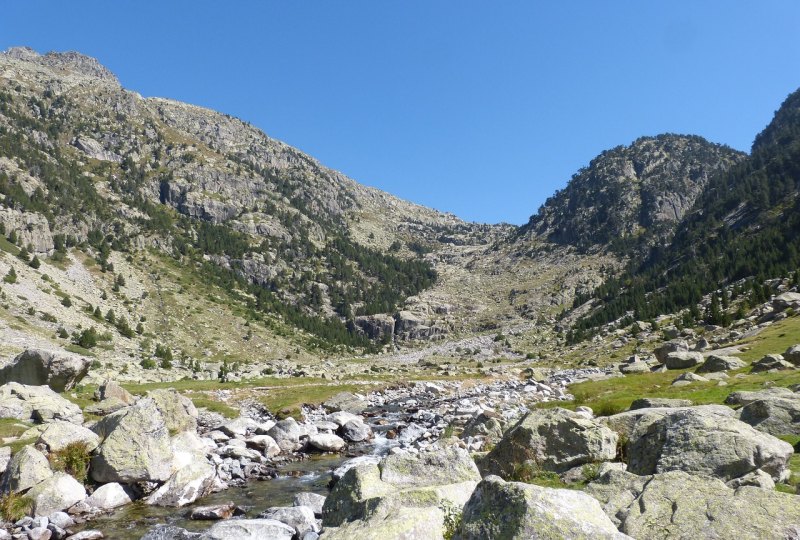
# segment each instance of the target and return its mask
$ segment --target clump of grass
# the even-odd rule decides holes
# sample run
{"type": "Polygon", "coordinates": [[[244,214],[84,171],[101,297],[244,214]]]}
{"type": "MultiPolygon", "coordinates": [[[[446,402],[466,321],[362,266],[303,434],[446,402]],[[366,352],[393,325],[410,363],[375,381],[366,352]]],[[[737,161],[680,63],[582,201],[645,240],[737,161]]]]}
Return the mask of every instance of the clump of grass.
{"type": "Polygon", "coordinates": [[[85,443],[79,441],[70,443],[63,448],[54,452],[49,455],[49,460],[53,470],[66,472],[82,483],[86,481],[88,474],[88,469],[91,456],[89,449],[85,443]]]}
{"type": "Polygon", "coordinates": [[[626,406],[617,401],[602,401],[593,408],[594,412],[596,416],[611,416],[627,410],[626,406]]]}
{"type": "Polygon", "coordinates": [[[561,479],[558,474],[552,471],[546,471],[541,468],[539,464],[532,460],[526,460],[526,461],[516,464],[513,471],[510,479],[514,481],[529,483],[545,487],[551,487],[562,488],[567,486],[561,479]]]}
{"type": "Polygon", "coordinates": [[[11,492],[0,497],[0,516],[4,521],[11,522],[15,522],[21,519],[31,513],[33,506],[33,501],[31,498],[18,493],[11,492]]]}

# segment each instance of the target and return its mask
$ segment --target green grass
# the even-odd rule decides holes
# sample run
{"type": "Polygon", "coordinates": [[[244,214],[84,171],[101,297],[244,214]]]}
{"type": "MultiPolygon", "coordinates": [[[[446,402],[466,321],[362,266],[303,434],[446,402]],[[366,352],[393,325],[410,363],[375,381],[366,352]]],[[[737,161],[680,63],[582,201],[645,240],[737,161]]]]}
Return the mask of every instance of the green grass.
{"type": "Polygon", "coordinates": [[[778,386],[787,386],[800,383],[800,371],[786,371],[775,373],[749,373],[749,367],[742,370],[729,372],[730,378],[726,380],[728,386],[717,386],[717,381],[697,382],[684,386],[672,386],[671,382],[679,375],[690,370],[671,370],[664,373],[634,374],[623,377],[597,381],[589,381],[571,385],[569,391],[577,398],[572,402],[549,402],[540,405],[544,407],[564,406],[571,408],[581,405],[589,406],[598,413],[612,413],[627,410],[634,399],[645,397],[688,399],[695,404],[722,404],[727,396],[734,391],[763,389],[765,382],[769,381],[778,386]],[[735,376],[742,373],[741,379],[735,376]]]}
{"type": "Polygon", "coordinates": [[[17,437],[19,436],[32,426],[31,424],[12,418],[0,418],[0,438],[17,437]]]}
{"type": "Polygon", "coordinates": [[[13,244],[4,236],[0,234],[0,249],[11,254],[16,256],[20,252],[20,248],[13,244]]]}
{"type": "Polygon", "coordinates": [[[800,343],[800,316],[796,315],[777,322],[764,330],[756,336],[738,342],[738,344],[745,345],[749,349],[737,355],[744,360],[749,361],[757,361],[767,354],[782,354],[791,346],[800,343]]]}

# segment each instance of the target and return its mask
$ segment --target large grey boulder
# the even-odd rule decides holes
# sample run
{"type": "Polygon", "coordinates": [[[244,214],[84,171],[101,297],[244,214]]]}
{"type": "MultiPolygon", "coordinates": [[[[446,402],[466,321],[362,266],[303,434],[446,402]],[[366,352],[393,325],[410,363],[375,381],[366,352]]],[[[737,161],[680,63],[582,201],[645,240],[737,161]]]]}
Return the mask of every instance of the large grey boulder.
{"type": "Polygon", "coordinates": [[[450,447],[446,449],[422,453],[418,456],[402,454],[386,457],[377,464],[367,462],[349,469],[334,486],[323,507],[323,523],[326,528],[340,526],[347,521],[376,519],[396,514],[404,508],[438,507],[442,505],[452,505],[460,508],[465,504],[480,478],[480,473],[466,450],[455,447],[450,447]]]}
{"type": "Polygon", "coordinates": [[[797,395],[787,387],[773,387],[755,391],[737,391],[730,394],[725,398],[725,403],[729,405],[739,405],[744,406],[757,400],[770,399],[774,397],[781,397],[791,399],[797,395]]]}
{"type": "Polygon", "coordinates": [[[47,457],[31,445],[27,445],[13,455],[0,481],[0,493],[18,493],[28,489],[52,476],[52,472],[47,457]]]}
{"type": "Polygon", "coordinates": [[[169,434],[162,416],[152,399],[145,398],[133,405],[103,418],[92,428],[101,438],[102,442],[91,462],[90,472],[93,479],[98,482],[112,482],[129,483],[143,481],[165,482],[170,476],[172,459],[169,434]]]}
{"type": "Polygon", "coordinates": [[[237,519],[221,521],[215,524],[208,530],[200,536],[198,540],[291,540],[295,534],[294,528],[279,521],[271,519],[237,519]]]}
{"type": "Polygon", "coordinates": [[[100,486],[87,498],[80,504],[80,510],[89,512],[96,511],[104,511],[123,506],[132,502],[135,498],[132,492],[127,488],[116,482],[112,482],[100,486]]]}
{"type": "Polygon", "coordinates": [[[568,538],[578,540],[607,539],[628,539],[629,537],[619,532],[612,521],[604,512],[599,502],[587,494],[574,490],[548,488],[516,482],[506,482],[496,476],[488,476],[478,485],[464,508],[461,525],[453,538],[461,540],[482,540],[492,538],[501,538],[511,540],[527,540],[532,538],[551,539],[568,538]]]}
{"type": "Polygon", "coordinates": [[[12,418],[35,423],[43,423],[62,420],[77,424],[82,424],[84,419],[80,407],[64,398],[47,386],[30,386],[11,382],[0,386],[0,418],[12,418]]]}
{"type": "Polygon", "coordinates": [[[324,452],[339,452],[346,446],[346,442],[338,436],[333,434],[318,433],[310,436],[308,440],[309,445],[314,449],[324,452]]]}
{"type": "Polygon", "coordinates": [[[684,369],[693,367],[703,363],[704,357],[702,353],[694,351],[680,351],[678,352],[672,352],[666,355],[664,362],[667,369],[684,369]]]}
{"type": "Polygon", "coordinates": [[[48,516],[57,511],[65,510],[86,498],[86,490],[74,477],[62,472],[56,472],[50,477],[31,488],[26,495],[33,501],[32,511],[34,516],[48,516]]]}
{"type": "Polygon", "coordinates": [[[56,392],[62,392],[72,389],[89,372],[90,360],[84,357],[61,351],[50,351],[38,349],[28,349],[17,356],[7,365],[0,369],[0,384],[11,382],[35,386],[47,385],[56,392]]]}
{"type": "Polygon", "coordinates": [[[387,515],[375,515],[366,519],[340,523],[338,527],[325,526],[322,540],[388,539],[421,540],[444,540],[446,532],[445,513],[432,502],[432,506],[425,506],[417,508],[400,508],[387,515]]]}
{"type": "Polygon", "coordinates": [[[73,443],[83,443],[89,452],[93,451],[99,445],[100,439],[97,434],[85,427],[64,421],[55,421],[48,424],[40,436],[37,442],[46,445],[50,452],[58,451],[73,443]]]}
{"type": "Polygon", "coordinates": [[[308,532],[320,532],[315,517],[314,512],[311,508],[304,506],[294,506],[292,507],[271,507],[261,513],[256,517],[266,519],[271,519],[279,521],[288,525],[295,529],[298,538],[302,538],[308,532]]]}
{"type": "Polygon", "coordinates": [[[323,507],[326,497],[317,493],[307,492],[296,493],[293,499],[293,506],[305,506],[311,508],[316,517],[321,517],[323,507]]]}
{"type": "Polygon", "coordinates": [[[641,475],[660,473],[676,470],[716,477],[728,481],[759,469],[769,474],[777,480],[782,476],[793,451],[791,445],[772,436],[759,431],[731,416],[717,414],[707,408],[687,408],[674,410],[648,424],[637,425],[632,434],[626,448],[628,457],[628,471],[641,475]]]}
{"type": "Polygon", "coordinates": [[[196,431],[198,412],[192,401],[188,398],[171,389],[159,389],[148,392],[147,397],[151,398],[164,419],[165,424],[168,430],[173,433],[177,433],[185,431],[196,431]]]}
{"type": "Polygon", "coordinates": [[[272,437],[284,453],[291,453],[301,449],[303,445],[300,441],[300,437],[304,436],[307,434],[293,418],[289,418],[278,421],[266,434],[272,437]]]}
{"type": "Polygon", "coordinates": [[[659,363],[665,363],[667,355],[674,352],[688,352],[689,348],[688,343],[684,340],[677,340],[677,339],[665,343],[655,349],[654,354],[659,363]]]}
{"type": "Polygon", "coordinates": [[[586,491],[600,502],[605,512],[618,526],[620,531],[638,539],[669,540],[679,538],[740,539],[779,539],[796,538],[800,519],[800,505],[797,501],[797,496],[748,486],[733,490],[717,479],[676,471],[650,476],[639,476],[621,471],[609,471],[587,487],[586,491]]]}
{"type": "Polygon", "coordinates": [[[198,460],[178,470],[160,487],[145,499],[146,503],[151,505],[180,507],[189,504],[210,493],[213,487],[216,474],[216,467],[204,460],[198,460]]]}
{"type": "Polygon", "coordinates": [[[663,408],[686,407],[691,406],[692,404],[691,400],[686,399],[664,398],[650,398],[646,397],[637,399],[632,402],[628,410],[635,410],[649,408],[663,408]]]}
{"type": "Polygon", "coordinates": [[[350,392],[340,392],[327,400],[321,405],[329,412],[345,411],[354,414],[359,414],[365,410],[369,404],[364,398],[350,392]]]}
{"type": "Polygon", "coordinates": [[[695,407],[664,407],[642,408],[627,411],[598,419],[603,423],[626,440],[630,441],[636,429],[642,430],[652,423],[677,410],[692,409],[706,411],[711,414],[734,417],[736,413],[732,409],[723,405],[703,405],[695,407]]]}
{"type": "Polygon", "coordinates": [[[140,540],[199,540],[203,534],[200,533],[192,532],[180,527],[172,525],[157,525],[148,531],[140,540]]]}
{"type": "Polygon", "coordinates": [[[101,401],[109,399],[116,399],[126,405],[132,405],[137,400],[134,396],[113,380],[107,379],[99,386],[94,395],[94,397],[97,401],[101,401]]]}
{"type": "Polygon", "coordinates": [[[745,367],[746,363],[740,359],[734,356],[710,355],[703,364],[698,367],[697,373],[707,373],[720,372],[738,369],[745,367]]]}
{"type": "Polygon", "coordinates": [[[494,474],[512,480],[518,467],[527,464],[546,471],[563,472],[582,464],[613,460],[616,456],[618,435],[607,427],[595,420],[589,419],[578,413],[561,408],[534,410],[527,414],[505,433],[504,437],[481,462],[481,470],[486,474],[494,474]]]}
{"type": "Polygon", "coordinates": [[[796,369],[797,366],[785,360],[783,356],[779,354],[768,354],[752,364],[751,371],[755,373],[773,370],[789,370],[796,369]]]}
{"type": "Polygon", "coordinates": [[[800,367],[800,343],[789,347],[783,354],[784,359],[789,362],[796,366],[800,367]]]}
{"type": "Polygon", "coordinates": [[[470,437],[481,437],[487,442],[491,444],[495,444],[501,440],[506,426],[505,420],[499,415],[487,412],[483,412],[470,419],[464,427],[461,437],[463,439],[470,437]]]}
{"type": "Polygon", "coordinates": [[[343,439],[350,442],[362,442],[372,438],[372,429],[359,418],[345,423],[340,429],[340,433],[343,439]]]}
{"type": "Polygon", "coordinates": [[[800,394],[795,394],[796,397],[773,397],[754,401],[744,406],[739,412],[739,419],[759,430],[775,436],[788,435],[800,435],[800,394]]]}

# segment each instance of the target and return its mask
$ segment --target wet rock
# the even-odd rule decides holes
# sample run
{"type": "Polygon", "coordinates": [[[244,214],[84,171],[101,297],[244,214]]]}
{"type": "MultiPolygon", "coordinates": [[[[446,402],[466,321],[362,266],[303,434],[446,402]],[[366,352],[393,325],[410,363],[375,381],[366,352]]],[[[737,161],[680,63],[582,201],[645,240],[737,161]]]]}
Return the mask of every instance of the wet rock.
{"type": "Polygon", "coordinates": [[[204,460],[194,462],[178,470],[160,487],[146,499],[146,503],[151,505],[180,507],[189,504],[210,493],[216,474],[216,470],[214,466],[204,460]]]}
{"type": "Polygon", "coordinates": [[[481,462],[481,469],[484,474],[495,474],[509,478],[513,476],[516,468],[529,462],[534,462],[543,470],[558,472],[563,472],[580,464],[613,460],[616,455],[617,434],[596,420],[590,420],[575,412],[559,408],[531,411],[505,433],[504,437],[481,462]]]}
{"type": "Polygon", "coordinates": [[[273,507],[264,511],[257,516],[259,518],[276,520],[286,524],[293,528],[296,532],[297,537],[302,537],[308,532],[319,532],[319,527],[317,524],[313,510],[306,506],[294,506],[292,507],[273,507]]]}
{"type": "Polygon", "coordinates": [[[351,442],[364,442],[372,437],[372,429],[359,418],[357,419],[351,420],[341,426],[340,433],[345,440],[351,442]]]}
{"type": "Polygon", "coordinates": [[[303,447],[300,441],[300,437],[305,435],[305,432],[292,417],[279,421],[269,430],[267,434],[272,437],[284,453],[292,453],[303,447]]]}
{"type": "Polygon", "coordinates": [[[326,497],[322,495],[310,492],[303,492],[295,494],[293,501],[293,506],[303,506],[311,508],[315,516],[319,518],[322,516],[322,510],[326,497]]]}
{"type": "Polygon", "coordinates": [[[316,434],[309,437],[308,441],[309,445],[315,449],[325,452],[337,452],[341,450],[346,446],[346,442],[341,438],[333,434],[316,434]]]}
{"type": "Polygon", "coordinates": [[[195,520],[215,520],[228,519],[235,516],[241,516],[245,514],[244,510],[239,507],[232,502],[223,504],[197,507],[193,509],[190,514],[190,519],[195,520]]]}
{"type": "Polygon", "coordinates": [[[111,482],[100,486],[87,498],[76,506],[75,511],[84,512],[103,511],[130,504],[135,498],[132,492],[127,488],[116,482],[111,482]]]}
{"type": "Polygon", "coordinates": [[[491,538],[512,538],[516,539],[531,538],[609,539],[625,539],[630,537],[620,533],[595,499],[579,491],[573,490],[548,488],[516,482],[506,482],[496,476],[488,476],[478,485],[464,508],[461,525],[454,538],[462,540],[481,540],[491,538]]]}
{"type": "Polygon", "coordinates": [[[38,386],[46,385],[56,392],[62,392],[72,389],[88,372],[90,365],[89,359],[73,354],[60,351],[49,351],[38,349],[28,349],[14,358],[12,362],[0,369],[0,384],[14,382],[25,385],[38,386]]]}
{"type": "Polygon", "coordinates": [[[295,533],[295,529],[279,521],[271,519],[238,519],[221,521],[212,526],[209,530],[197,537],[201,540],[291,540],[295,533]]]}
{"type": "Polygon", "coordinates": [[[165,481],[170,477],[172,457],[169,434],[162,416],[151,398],[143,398],[134,405],[102,418],[92,429],[101,437],[102,442],[91,462],[90,475],[97,482],[115,482],[128,483],[144,481],[165,481]]]}

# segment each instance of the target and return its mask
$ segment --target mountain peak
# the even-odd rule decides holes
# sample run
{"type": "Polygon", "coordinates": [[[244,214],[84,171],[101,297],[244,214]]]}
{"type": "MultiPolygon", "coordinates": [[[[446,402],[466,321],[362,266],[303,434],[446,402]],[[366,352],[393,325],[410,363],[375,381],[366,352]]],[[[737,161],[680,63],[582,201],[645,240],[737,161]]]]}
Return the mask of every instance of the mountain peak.
{"type": "Polygon", "coordinates": [[[28,47],[12,47],[1,53],[6,56],[17,60],[39,64],[53,69],[62,70],[82,75],[106,80],[119,84],[118,80],[115,75],[95,58],[75,51],[56,52],[52,51],[42,55],[28,47]]]}

